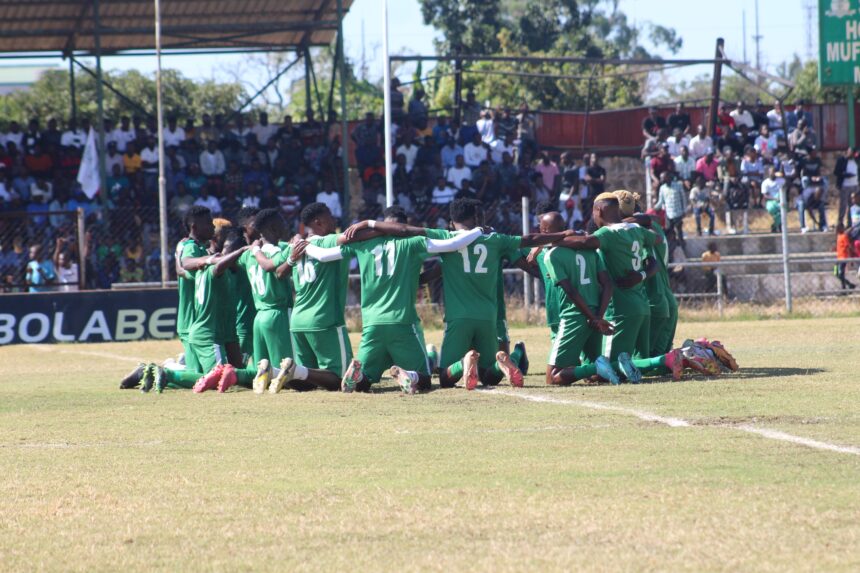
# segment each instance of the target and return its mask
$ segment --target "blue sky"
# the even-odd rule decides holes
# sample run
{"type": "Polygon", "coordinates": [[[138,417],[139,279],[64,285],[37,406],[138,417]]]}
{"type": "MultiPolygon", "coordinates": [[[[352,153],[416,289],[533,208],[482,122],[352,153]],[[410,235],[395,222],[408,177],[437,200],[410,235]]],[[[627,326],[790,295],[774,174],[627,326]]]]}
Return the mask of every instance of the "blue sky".
{"type": "MultiPolygon", "coordinates": [[[[678,58],[712,58],[716,36],[724,36],[729,57],[741,60],[743,53],[742,12],[746,11],[747,33],[747,58],[753,64],[755,60],[755,46],[753,41],[755,0],[721,0],[715,3],[698,0],[620,0],[619,6],[633,22],[653,21],[677,30],[685,41],[678,58]]],[[[763,66],[772,71],[776,65],[798,53],[803,59],[806,55],[806,41],[805,4],[815,4],[814,0],[759,0],[759,29],[761,36],[761,55],[763,66]]],[[[355,0],[345,20],[345,35],[347,54],[356,64],[360,61],[363,46],[368,62],[368,75],[372,80],[382,76],[382,0],[355,0]],[[362,25],[364,29],[364,41],[362,45],[362,25]]],[[[433,40],[437,33],[422,22],[418,0],[389,0],[390,49],[392,53],[433,53],[433,40]]],[[[178,68],[187,75],[196,78],[227,79],[242,61],[242,55],[226,55],[218,57],[171,57],[164,60],[164,66],[178,68]]],[[[105,58],[105,67],[121,69],[136,68],[146,72],[155,71],[154,58],[105,58]]],[[[705,65],[670,73],[672,79],[686,79],[710,71],[705,65]]],[[[812,10],[812,31],[816,34],[817,24],[816,11],[812,10]]],[[[813,35],[812,54],[816,58],[817,49],[813,35]]]]}

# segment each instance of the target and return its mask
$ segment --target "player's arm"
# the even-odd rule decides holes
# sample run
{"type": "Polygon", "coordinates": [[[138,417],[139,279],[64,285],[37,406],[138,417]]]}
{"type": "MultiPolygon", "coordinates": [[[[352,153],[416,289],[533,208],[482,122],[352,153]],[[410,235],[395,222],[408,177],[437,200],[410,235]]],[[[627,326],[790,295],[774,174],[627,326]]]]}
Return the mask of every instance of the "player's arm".
{"type": "Polygon", "coordinates": [[[365,240],[378,236],[384,235],[400,237],[406,237],[423,236],[427,234],[424,228],[405,224],[391,222],[370,220],[365,220],[354,224],[345,230],[343,235],[345,243],[353,242],[357,240],[365,240]],[[366,233],[368,231],[375,231],[375,234],[366,233]],[[364,238],[355,238],[358,236],[364,236],[364,238]],[[364,231],[365,235],[358,235],[364,231]]]}
{"type": "Polygon", "coordinates": [[[432,254],[443,253],[457,251],[470,245],[482,234],[482,228],[475,228],[467,232],[458,234],[448,239],[426,239],[427,251],[432,254]]]}
{"type": "Polygon", "coordinates": [[[300,258],[304,255],[306,247],[311,243],[301,238],[295,239],[290,244],[290,251],[287,260],[277,266],[275,273],[278,279],[282,279],[291,272],[292,268],[297,264],[300,258]]]}
{"type": "Polygon", "coordinates": [[[535,233],[521,236],[520,246],[526,248],[544,245],[564,240],[566,238],[574,236],[573,231],[568,230],[563,232],[553,233],[535,233]]]}
{"type": "Polygon", "coordinates": [[[385,234],[375,229],[373,229],[369,228],[364,228],[357,231],[352,235],[348,237],[345,232],[337,236],[337,244],[338,246],[367,240],[379,237],[385,234]]]}
{"type": "Polygon", "coordinates": [[[630,271],[625,275],[615,280],[615,285],[620,288],[627,289],[631,288],[645,281],[656,273],[658,269],[656,260],[653,256],[649,256],[645,261],[645,266],[644,270],[638,271],[630,271]]]}
{"type": "Polygon", "coordinates": [[[241,255],[251,247],[245,246],[235,250],[228,254],[214,259],[214,265],[213,274],[217,277],[222,275],[228,268],[232,267],[241,255]]]}
{"type": "Polygon", "coordinates": [[[194,272],[204,268],[214,262],[213,256],[209,255],[202,257],[190,257],[180,258],[179,263],[183,270],[189,272],[194,272]]]}
{"type": "Polygon", "coordinates": [[[442,278],[442,266],[437,262],[431,266],[427,269],[421,272],[419,276],[419,285],[425,285],[436,281],[442,278]]]}
{"type": "Polygon", "coordinates": [[[575,234],[553,243],[553,246],[566,248],[576,250],[597,250],[600,246],[600,242],[598,238],[592,235],[579,234],[575,234]]]}
{"type": "Polygon", "coordinates": [[[525,272],[535,278],[539,279],[543,278],[540,272],[540,270],[536,262],[531,261],[526,257],[522,257],[510,263],[515,267],[525,272]]]}
{"type": "Polygon", "coordinates": [[[601,293],[600,306],[598,312],[598,317],[602,319],[604,317],[609,304],[610,304],[614,289],[614,287],[611,278],[606,270],[599,270],[597,276],[598,282],[601,288],[601,293]]]}
{"type": "Polygon", "coordinates": [[[643,228],[650,229],[652,224],[652,220],[650,216],[642,213],[638,213],[624,219],[624,222],[633,223],[637,224],[643,228]]]}
{"type": "Polygon", "coordinates": [[[305,254],[321,262],[330,262],[340,260],[344,258],[340,247],[323,248],[309,243],[305,249],[305,254]]]}

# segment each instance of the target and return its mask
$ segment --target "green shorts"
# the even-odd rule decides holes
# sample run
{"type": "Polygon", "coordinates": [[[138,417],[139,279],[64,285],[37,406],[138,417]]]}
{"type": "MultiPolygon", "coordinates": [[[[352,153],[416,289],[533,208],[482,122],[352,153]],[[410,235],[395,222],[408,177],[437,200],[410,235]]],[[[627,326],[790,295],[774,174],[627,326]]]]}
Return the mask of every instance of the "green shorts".
{"type": "Polygon", "coordinates": [[[357,356],[362,365],[362,371],[366,380],[372,383],[378,382],[384,372],[394,365],[407,370],[429,375],[430,369],[423,336],[415,324],[393,324],[389,325],[371,325],[363,327],[361,341],[358,349],[357,356]]]}
{"type": "Polygon", "coordinates": [[[318,331],[304,331],[292,332],[296,362],[300,365],[309,368],[325,370],[333,373],[340,377],[344,375],[346,368],[353,356],[351,346],[345,326],[340,326],[318,331]]]}
{"type": "Polygon", "coordinates": [[[223,345],[211,343],[203,344],[191,342],[184,343],[185,349],[185,370],[189,372],[193,372],[205,374],[212,370],[217,364],[227,364],[227,355],[223,345]]]}
{"type": "Polygon", "coordinates": [[[497,330],[497,324],[493,321],[487,321],[467,319],[456,319],[446,323],[441,350],[440,363],[440,370],[445,369],[452,364],[462,359],[469,350],[475,350],[480,354],[479,367],[484,368],[491,368],[496,362],[495,356],[498,349],[497,330]]]}
{"type": "Polygon", "coordinates": [[[254,364],[258,364],[261,359],[268,359],[272,367],[279,367],[280,363],[284,358],[293,357],[293,349],[289,324],[289,311],[281,309],[266,309],[258,312],[255,317],[253,329],[253,348],[254,364]]]}
{"type": "Polygon", "coordinates": [[[548,360],[549,365],[563,368],[580,365],[583,361],[592,362],[601,354],[603,335],[598,331],[588,326],[586,316],[578,316],[571,319],[562,319],[557,327],[557,331],[553,338],[553,342],[548,360]]]}
{"type": "Polygon", "coordinates": [[[253,357],[253,325],[248,331],[241,330],[237,330],[238,344],[244,356],[253,357]]]}
{"type": "Polygon", "coordinates": [[[621,315],[607,318],[615,327],[614,334],[603,337],[603,348],[602,355],[614,362],[620,353],[625,352],[636,358],[650,358],[650,314],[644,315],[621,315]]]}

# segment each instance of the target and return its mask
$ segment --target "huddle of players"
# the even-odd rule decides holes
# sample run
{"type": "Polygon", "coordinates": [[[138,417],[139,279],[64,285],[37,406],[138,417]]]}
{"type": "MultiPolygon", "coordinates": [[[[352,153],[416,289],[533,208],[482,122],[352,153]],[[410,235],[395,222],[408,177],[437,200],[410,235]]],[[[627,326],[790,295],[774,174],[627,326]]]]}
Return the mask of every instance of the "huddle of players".
{"type": "Polygon", "coordinates": [[[522,342],[509,355],[502,276],[503,259],[545,280],[547,318],[553,343],[546,375],[548,384],[566,384],[595,377],[617,384],[622,377],[636,383],[645,371],[679,378],[685,366],[706,372],[708,368],[672,349],[678,309],[668,284],[667,251],[662,231],[647,215],[635,214],[637,195],[621,191],[599,195],[594,204],[594,221],[598,227],[590,236],[564,231],[560,214],[546,208],[540,219],[540,233],[520,237],[495,233],[482,227],[484,216],[480,201],[458,198],[450,205],[451,231],[408,226],[404,211],[396,206],[385,210],[385,221],[361,221],[337,235],[335,219],[323,203],[309,204],[300,215],[309,237],[284,241],[287,226],[277,209],[241,211],[235,229],[225,220],[213,220],[207,208],[190,208],[184,220],[187,236],[176,248],[179,299],[177,330],[184,349],[185,363],[141,364],[121,382],[120,387],[161,391],[167,387],[225,391],[236,384],[275,394],[284,388],[367,391],[388,369],[403,391],[411,394],[431,388],[431,374],[437,367],[441,387],[452,387],[462,378],[468,389],[507,381],[521,387],[528,362],[522,342]],[[415,304],[420,281],[443,280],[446,326],[440,355],[425,343],[415,304]],[[362,338],[354,359],[344,321],[350,258],[357,258],[361,280],[362,338]],[[424,261],[438,256],[438,264],[424,271],[424,261]]]}

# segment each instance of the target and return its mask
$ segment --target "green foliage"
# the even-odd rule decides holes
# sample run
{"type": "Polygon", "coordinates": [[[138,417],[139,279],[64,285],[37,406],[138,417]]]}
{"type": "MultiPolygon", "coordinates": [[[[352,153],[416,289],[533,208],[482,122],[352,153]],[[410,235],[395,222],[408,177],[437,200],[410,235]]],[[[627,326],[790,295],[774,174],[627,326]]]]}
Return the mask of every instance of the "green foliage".
{"type": "MultiPolygon", "coordinates": [[[[592,0],[420,0],[425,23],[442,31],[443,39],[436,43],[439,54],[451,55],[456,53],[489,55],[608,58],[646,58],[655,57],[640,42],[646,34],[651,43],[672,53],[680,49],[682,41],[674,30],[648,23],[633,25],[615,4],[592,0]]],[[[517,105],[523,101],[535,108],[565,110],[601,109],[640,105],[643,98],[645,74],[634,75],[629,67],[605,65],[596,68],[580,64],[518,64],[495,62],[466,64],[464,87],[475,91],[479,101],[489,101],[491,105],[517,105]]],[[[433,108],[450,107],[453,102],[453,76],[436,79],[430,89],[433,108]]],[[[449,64],[441,64],[436,68],[441,73],[451,73],[449,64]]]]}
{"type": "MultiPolygon", "coordinates": [[[[191,80],[176,70],[169,69],[162,72],[164,107],[166,113],[174,113],[181,117],[199,117],[204,113],[223,113],[238,108],[247,96],[244,89],[238,83],[191,80]]],[[[26,91],[19,91],[0,96],[0,111],[5,119],[23,121],[31,117],[48,118],[53,117],[63,122],[67,122],[71,115],[69,75],[67,70],[49,70],[26,91]]],[[[104,92],[104,107],[106,116],[115,119],[122,115],[134,115],[155,114],[156,90],[154,75],[145,75],[135,70],[103,72],[105,80],[126,96],[131,102],[121,98],[106,88],[104,92]]],[[[78,70],[75,75],[76,83],[76,95],[79,116],[94,119],[97,114],[96,81],[91,75],[78,70]]]]}

